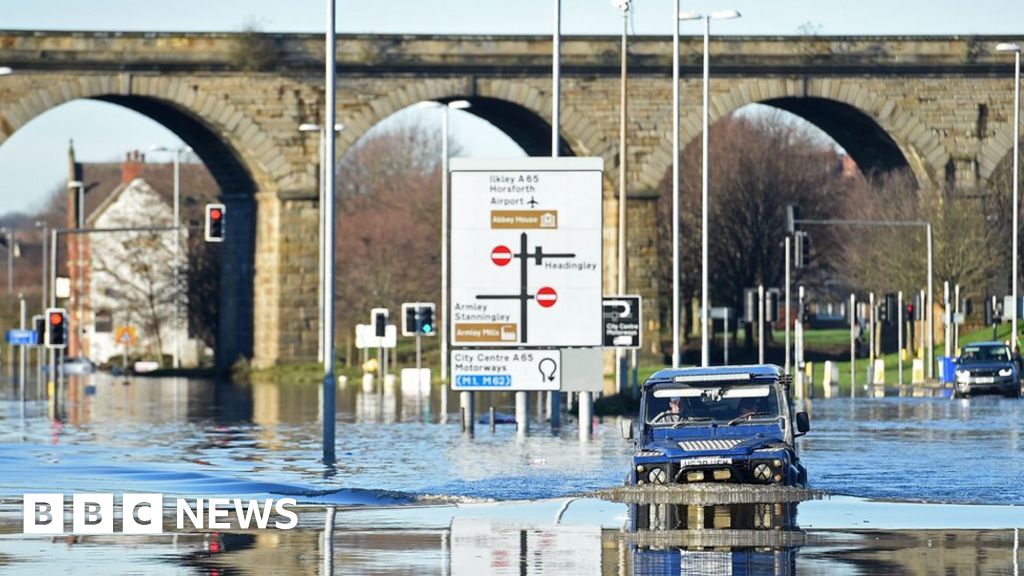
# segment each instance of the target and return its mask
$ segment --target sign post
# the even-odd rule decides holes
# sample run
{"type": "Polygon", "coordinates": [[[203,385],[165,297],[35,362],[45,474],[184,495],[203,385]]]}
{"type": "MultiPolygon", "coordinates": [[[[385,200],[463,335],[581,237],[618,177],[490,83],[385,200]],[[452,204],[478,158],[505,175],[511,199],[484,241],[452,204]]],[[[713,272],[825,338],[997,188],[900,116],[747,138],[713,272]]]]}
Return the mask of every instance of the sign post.
{"type": "MultiPolygon", "coordinates": [[[[602,292],[602,158],[529,158],[493,160],[458,158],[451,160],[451,276],[448,314],[453,358],[458,349],[548,349],[602,346],[601,310],[602,292]]],[[[527,392],[516,391],[516,409],[519,434],[527,432],[527,392]]],[[[470,428],[472,424],[472,398],[467,390],[486,387],[452,387],[463,391],[460,400],[470,428]]],[[[581,392],[581,403],[590,403],[589,392],[581,392]]],[[[496,389],[509,389],[503,385],[493,384],[496,389]]],[[[553,398],[552,413],[558,409],[553,398]]]]}

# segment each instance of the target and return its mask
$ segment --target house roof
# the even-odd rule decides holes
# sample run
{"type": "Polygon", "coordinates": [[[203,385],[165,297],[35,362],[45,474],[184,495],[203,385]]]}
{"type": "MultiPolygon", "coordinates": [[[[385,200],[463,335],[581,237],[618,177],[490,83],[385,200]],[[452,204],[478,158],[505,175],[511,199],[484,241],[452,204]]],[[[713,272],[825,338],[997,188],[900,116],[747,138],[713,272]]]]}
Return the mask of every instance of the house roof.
{"type": "MultiPolygon", "coordinates": [[[[117,198],[130,184],[122,181],[123,163],[77,163],[76,168],[85,187],[85,202],[87,221],[91,222],[117,198]]],[[[200,222],[203,217],[203,208],[206,203],[214,201],[220,194],[220,190],[209,171],[200,163],[181,163],[180,168],[181,208],[183,222],[193,221],[200,222]]],[[[173,205],[173,163],[142,163],[138,175],[169,205],[173,205]]]]}

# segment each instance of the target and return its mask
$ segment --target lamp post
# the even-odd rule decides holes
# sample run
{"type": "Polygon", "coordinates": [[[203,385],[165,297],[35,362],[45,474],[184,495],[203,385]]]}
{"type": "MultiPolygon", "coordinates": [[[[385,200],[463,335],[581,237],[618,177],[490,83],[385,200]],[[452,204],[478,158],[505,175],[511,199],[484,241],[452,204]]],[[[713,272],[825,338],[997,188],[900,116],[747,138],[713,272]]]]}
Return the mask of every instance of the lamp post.
{"type": "Polygon", "coordinates": [[[673,273],[672,286],[672,368],[678,368],[680,363],[679,336],[680,290],[679,231],[679,216],[680,198],[679,183],[680,123],[679,56],[680,43],[679,32],[680,0],[675,0],[674,4],[672,21],[673,33],[673,68],[672,89],[673,95],[672,118],[673,147],[672,145],[672,266],[673,273]]]}
{"type": "Polygon", "coordinates": [[[183,146],[174,148],[163,146],[151,146],[149,150],[159,152],[173,152],[173,203],[174,239],[173,274],[174,314],[172,320],[173,334],[173,368],[180,368],[180,246],[181,242],[180,231],[180,159],[182,154],[193,151],[191,147],[183,146]]]}
{"type": "Polygon", "coordinates": [[[690,12],[678,15],[680,20],[703,20],[703,83],[702,98],[703,102],[702,121],[702,245],[702,265],[701,330],[701,366],[709,366],[709,340],[710,336],[709,309],[709,241],[708,237],[709,205],[708,196],[709,182],[709,54],[710,20],[734,19],[740,17],[740,13],[734,10],[725,10],[703,15],[690,12]]]}
{"type": "MultiPolygon", "coordinates": [[[[421,102],[418,106],[425,108],[439,108],[442,113],[442,149],[441,158],[442,162],[441,215],[441,302],[438,317],[440,345],[440,377],[443,383],[448,377],[448,279],[449,275],[448,254],[448,205],[449,187],[448,174],[449,152],[450,110],[464,110],[472,107],[468,100],[455,100],[445,104],[434,101],[421,102]]],[[[472,394],[464,391],[460,393],[460,407],[464,413],[471,414],[472,394]]],[[[447,391],[443,388],[441,396],[442,400],[441,421],[445,422],[447,418],[447,391]]]]}
{"type": "MultiPolygon", "coordinates": [[[[627,167],[626,141],[627,133],[627,34],[631,0],[612,0],[612,4],[623,12],[623,26],[621,38],[620,55],[621,63],[620,102],[619,175],[617,254],[618,267],[617,276],[617,290],[620,295],[625,294],[627,289],[626,281],[627,267],[626,235],[627,201],[626,181],[627,167]]],[[[618,392],[626,392],[628,380],[628,371],[626,367],[624,349],[616,347],[616,364],[618,392]]]]}
{"type": "MultiPolygon", "coordinates": [[[[325,251],[324,242],[324,218],[325,214],[324,210],[319,210],[318,235],[318,358],[318,362],[323,362],[323,306],[324,280],[322,272],[323,268],[325,251]]],[[[323,207],[325,190],[324,168],[326,164],[324,160],[324,132],[320,124],[310,123],[301,123],[297,129],[301,132],[319,132],[318,159],[319,168],[318,183],[318,192],[319,206],[323,207]]],[[[336,123],[334,129],[336,133],[344,129],[344,125],[336,123]]]]}
{"type": "Polygon", "coordinates": [[[1014,114],[1013,125],[1014,129],[1013,144],[1013,168],[1012,249],[1012,297],[1014,310],[1012,316],[1012,349],[1016,352],[1018,348],[1018,339],[1017,324],[1019,312],[1018,299],[1018,240],[1019,196],[1018,192],[1019,180],[1020,102],[1020,46],[1015,43],[1001,43],[996,46],[997,52],[1014,52],[1015,63],[1014,86],[1014,114]]]}
{"type": "MultiPolygon", "coordinates": [[[[324,322],[322,343],[324,380],[322,384],[323,406],[323,463],[328,466],[333,466],[335,459],[335,420],[336,412],[335,399],[336,391],[334,367],[334,302],[333,298],[334,272],[335,206],[334,202],[335,178],[334,162],[335,158],[335,138],[324,138],[324,190],[332,192],[324,195],[321,207],[323,227],[322,242],[325,249],[321,273],[324,289],[321,298],[324,322]]],[[[336,110],[336,73],[335,0],[326,0],[325,63],[325,126],[335,126],[336,110]]]]}

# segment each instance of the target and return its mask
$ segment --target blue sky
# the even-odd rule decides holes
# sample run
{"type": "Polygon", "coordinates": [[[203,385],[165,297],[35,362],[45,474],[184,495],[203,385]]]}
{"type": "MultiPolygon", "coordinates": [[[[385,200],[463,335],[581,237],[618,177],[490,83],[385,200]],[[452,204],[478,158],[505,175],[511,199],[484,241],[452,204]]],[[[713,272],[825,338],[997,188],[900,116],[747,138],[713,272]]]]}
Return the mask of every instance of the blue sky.
{"type": "MultiPolygon", "coordinates": [[[[703,12],[733,7],[743,13],[742,19],[717,24],[714,34],[787,35],[806,29],[822,35],[965,34],[1009,35],[1016,40],[1024,36],[1024,3],[1020,0],[985,0],[968,3],[958,0],[861,0],[856,2],[827,0],[702,0],[682,1],[682,9],[703,12]]],[[[325,2],[318,0],[177,0],[171,1],[129,0],[0,0],[0,29],[63,30],[236,31],[252,24],[265,31],[323,33],[325,2]]],[[[178,139],[155,122],[113,105],[80,100],[64,105],[41,116],[17,132],[0,147],[0,212],[33,210],[62,180],[66,170],[66,153],[69,139],[74,139],[78,158],[87,161],[115,161],[129,149],[146,149],[153,144],[176,144],[178,139]]],[[[550,34],[552,24],[552,0],[381,0],[374,2],[337,1],[337,28],[340,33],[383,33],[550,34]]],[[[618,34],[621,30],[621,13],[607,0],[562,0],[562,26],[565,34],[618,34]]],[[[631,32],[643,35],[670,35],[673,0],[635,0],[631,32]]],[[[516,147],[467,114],[453,115],[453,132],[471,151],[475,141],[513,153],[516,147]]],[[[697,24],[682,28],[684,34],[698,34],[697,24]]]]}

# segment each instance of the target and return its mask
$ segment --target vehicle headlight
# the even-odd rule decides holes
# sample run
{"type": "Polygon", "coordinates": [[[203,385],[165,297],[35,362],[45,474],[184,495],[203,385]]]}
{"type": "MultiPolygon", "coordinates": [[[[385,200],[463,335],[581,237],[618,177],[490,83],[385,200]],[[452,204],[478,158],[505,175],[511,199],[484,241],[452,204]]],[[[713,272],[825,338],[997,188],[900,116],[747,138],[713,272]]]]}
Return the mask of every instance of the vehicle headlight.
{"type": "Polygon", "coordinates": [[[759,463],[754,469],[754,477],[759,480],[764,481],[768,481],[772,478],[773,472],[770,466],[764,463],[759,463]]]}
{"type": "Polygon", "coordinates": [[[957,369],[955,373],[957,378],[957,379],[961,379],[965,380],[969,378],[970,374],[969,370],[963,369],[957,369]]]}
{"type": "Polygon", "coordinates": [[[1006,377],[1011,376],[1013,372],[1012,368],[1006,368],[999,370],[998,375],[1002,377],[1006,377]]]}
{"type": "Polygon", "coordinates": [[[651,469],[648,475],[648,481],[652,484],[664,484],[666,480],[666,475],[665,470],[659,467],[651,469]]]}

